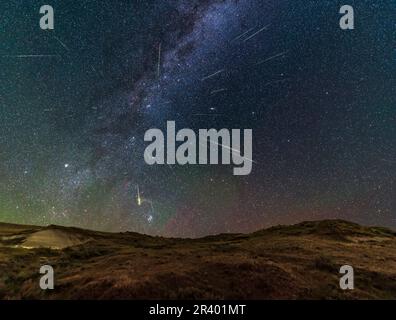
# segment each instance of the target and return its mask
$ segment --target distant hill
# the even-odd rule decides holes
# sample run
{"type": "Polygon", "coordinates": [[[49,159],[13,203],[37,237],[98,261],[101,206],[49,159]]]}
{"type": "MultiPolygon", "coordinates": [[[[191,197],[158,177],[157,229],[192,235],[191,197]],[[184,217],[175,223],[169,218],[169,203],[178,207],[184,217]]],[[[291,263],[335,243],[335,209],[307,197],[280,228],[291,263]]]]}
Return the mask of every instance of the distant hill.
{"type": "Polygon", "coordinates": [[[277,226],[250,234],[225,234],[197,239],[172,239],[129,233],[115,234],[55,226],[43,227],[0,224],[0,299],[249,299],[396,299],[396,233],[385,228],[367,227],[341,220],[327,220],[325,221],[305,222],[290,226],[277,226]],[[51,264],[55,271],[55,291],[42,291],[38,285],[40,276],[39,269],[44,264],[51,264]],[[344,291],[339,288],[339,268],[347,263],[355,268],[355,290],[344,291]]]}

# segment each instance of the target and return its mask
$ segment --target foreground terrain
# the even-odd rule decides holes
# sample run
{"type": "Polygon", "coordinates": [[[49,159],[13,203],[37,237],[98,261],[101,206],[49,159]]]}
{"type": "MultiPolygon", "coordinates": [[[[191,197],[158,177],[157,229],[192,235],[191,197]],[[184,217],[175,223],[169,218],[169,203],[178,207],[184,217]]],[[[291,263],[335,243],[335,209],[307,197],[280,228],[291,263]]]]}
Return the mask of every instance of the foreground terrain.
{"type": "Polygon", "coordinates": [[[42,227],[0,224],[0,299],[244,299],[396,299],[396,233],[387,229],[363,227],[349,222],[334,220],[335,221],[306,222],[292,226],[280,226],[249,234],[231,234],[214,236],[198,239],[171,239],[147,236],[135,233],[111,234],[56,226],[42,227]],[[339,288],[339,268],[346,264],[353,266],[355,271],[355,290],[344,291],[339,288]],[[39,288],[40,267],[46,264],[53,266],[55,273],[55,289],[44,291],[39,288]]]}

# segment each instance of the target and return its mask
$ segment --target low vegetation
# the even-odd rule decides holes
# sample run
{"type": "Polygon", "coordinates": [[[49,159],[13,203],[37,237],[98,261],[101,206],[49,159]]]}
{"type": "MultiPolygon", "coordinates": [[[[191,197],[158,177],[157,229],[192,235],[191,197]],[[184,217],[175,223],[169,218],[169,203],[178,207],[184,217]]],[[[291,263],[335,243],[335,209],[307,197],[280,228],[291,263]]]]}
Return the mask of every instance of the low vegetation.
{"type": "Polygon", "coordinates": [[[396,234],[389,229],[365,227],[344,221],[333,221],[306,222],[292,226],[279,226],[246,235],[239,234],[214,236],[198,239],[170,239],[141,235],[134,233],[111,234],[63,227],[51,226],[45,228],[28,226],[0,225],[0,299],[7,299],[396,299],[396,234]],[[55,274],[55,290],[44,291],[39,288],[39,268],[46,263],[54,267],[55,274]],[[339,288],[339,267],[347,264],[353,266],[355,271],[355,289],[344,291],[339,288]],[[61,243],[68,244],[64,248],[61,243]]]}

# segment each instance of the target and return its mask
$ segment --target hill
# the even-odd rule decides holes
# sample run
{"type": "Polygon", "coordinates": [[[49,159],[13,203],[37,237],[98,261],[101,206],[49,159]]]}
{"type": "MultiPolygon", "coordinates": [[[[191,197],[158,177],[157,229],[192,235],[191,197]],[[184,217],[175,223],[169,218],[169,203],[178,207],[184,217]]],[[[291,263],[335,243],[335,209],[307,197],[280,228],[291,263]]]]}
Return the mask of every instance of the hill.
{"type": "Polygon", "coordinates": [[[306,222],[291,226],[279,226],[249,234],[225,234],[197,239],[172,239],[129,233],[114,234],[55,226],[41,227],[0,224],[0,299],[249,299],[396,299],[396,233],[384,228],[365,227],[341,220],[306,222]],[[39,269],[44,263],[53,266],[55,273],[55,290],[42,291],[38,285],[40,276],[39,269]],[[355,271],[355,290],[344,291],[339,288],[339,268],[346,264],[353,266],[355,271]]]}

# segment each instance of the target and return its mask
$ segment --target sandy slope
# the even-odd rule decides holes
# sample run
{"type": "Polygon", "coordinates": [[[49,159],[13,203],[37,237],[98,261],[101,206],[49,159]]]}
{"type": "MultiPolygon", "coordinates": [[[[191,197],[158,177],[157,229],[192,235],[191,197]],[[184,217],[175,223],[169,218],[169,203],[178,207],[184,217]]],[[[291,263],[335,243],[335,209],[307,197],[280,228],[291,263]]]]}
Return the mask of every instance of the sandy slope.
{"type": "Polygon", "coordinates": [[[11,247],[28,249],[47,248],[57,250],[79,245],[83,244],[91,239],[90,238],[79,233],[72,229],[53,227],[42,228],[38,227],[32,227],[14,226],[7,224],[0,224],[0,245],[11,247]]]}
{"type": "Polygon", "coordinates": [[[88,241],[88,238],[82,236],[76,235],[70,232],[66,232],[61,230],[43,230],[31,233],[27,236],[19,246],[26,249],[41,248],[62,249],[73,246],[80,245],[88,241]]]}

